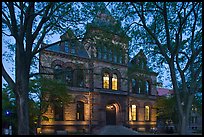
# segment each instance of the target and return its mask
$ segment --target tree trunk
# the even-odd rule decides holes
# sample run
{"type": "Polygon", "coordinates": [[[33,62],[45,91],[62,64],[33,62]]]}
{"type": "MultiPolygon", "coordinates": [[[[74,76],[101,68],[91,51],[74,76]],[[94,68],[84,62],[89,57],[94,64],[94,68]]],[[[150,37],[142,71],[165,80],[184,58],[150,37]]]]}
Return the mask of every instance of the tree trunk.
{"type": "Polygon", "coordinates": [[[25,87],[28,87],[27,83],[22,83],[21,85],[17,86],[16,90],[17,94],[18,94],[16,98],[17,106],[18,123],[18,135],[29,135],[29,121],[28,104],[28,89],[27,91],[25,87]]]}
{"type": "Polygon", "coordinates": [[[16,58],[15,62],[16,72],[16,88],[15,86],[16,93],[16,97],[18,121],[18,135],[29,135],[29,109],[28,105],[29,99],[29,81],[30,63],[31,65],[30,57],[28,56],[26,56],[25,52],[21,49],[23,46],[18,43],[17,42],[16,49],[16,58]]]}
{"type": "Polygon", "coordinates": [[[187,125],[185,113],[184,116],[179,120],[181,120],[180,124],[181,122],[179,134],[182,135],[186,135],[186,128],[187,126],[186,123],[187,125]]]}

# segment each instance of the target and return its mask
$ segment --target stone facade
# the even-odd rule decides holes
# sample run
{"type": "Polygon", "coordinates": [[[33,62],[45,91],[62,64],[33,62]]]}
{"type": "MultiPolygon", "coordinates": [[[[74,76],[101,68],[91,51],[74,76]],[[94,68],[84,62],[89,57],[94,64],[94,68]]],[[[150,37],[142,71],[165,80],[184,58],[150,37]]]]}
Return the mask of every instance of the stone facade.
{"type": "MultiPolygon", "coordinates": [[[[82,75],[82,86],[77,83],[80,79],[77,73],[79,72],[71,71],[74,72],[67,77],[72,76],[72,80],[73,84],[66,87],[69,89],[68,93],[72,95],[72,102],[63,107],[63,120],[55,120],[55,109],[51,104],[44,116],[48,117],[49,120],[41,122],[42,132],[45,133],[55,133],[58,131],[65,130],[69,132],[93,132],[102,127],[110,124],[127,126],[136,130],[147,131],[152,127],[156,127],[156,110],[154,106],[157,95],[156,84],[156,73],[150,71],[146,65],[146,58],[143,52],[141,50],[131,61],[128,56],[128,37],[124,35],[124,33],[119,31],[115,34],[113,31],[103,30],[104,26],[97,26],[96,22],[99,23],[102,17],[105,18],[109,16],[103,13],[99,13],[96,21],[88,25],[86,33],[83,41],[72,40],[75,39],[74,34],[69,31],[61,37],[61,42],[56,43],[40,53],[40,72],[53,72],[54,68],[58,65],[63,69],[70,67],[74,70],[80,70],[82,75]],[[136,84],[137,86],[138,79],[144,82],[148,82],[148,90],[141,82],[139,87],[133,86],[133,79],[136,80],[136,84]],[[104,74],[107,73],[109,77],[109,81],[108,87],[104,87],[105,81],[104,74]],[[81,110],[77,110],[79,101],[83,104],[81,110]],[[112,78],[116,76],[116,83],[112,78]],[[114,83],[117,85],[113,88],[114,83]],[[106,35],[109,39],[105,39],[106,35]],[[132,87],[136,87],[134,91],[132,87]]],[[[114,28],[114,23],[110,24],[114,28]]],[[[50,78],[54,78],[52,75],[50,78]]]]}

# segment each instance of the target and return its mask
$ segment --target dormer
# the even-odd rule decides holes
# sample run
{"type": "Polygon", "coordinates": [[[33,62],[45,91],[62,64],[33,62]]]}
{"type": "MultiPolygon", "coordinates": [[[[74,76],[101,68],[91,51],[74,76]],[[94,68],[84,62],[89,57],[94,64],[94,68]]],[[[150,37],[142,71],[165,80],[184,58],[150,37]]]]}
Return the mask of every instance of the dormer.
{"type": "Polygon", "coordinates": [[[148,66],[147,68],[147,59],[142,49],[141,49],[137,55],[133,57],[134,58],[130,61],[132,65],[139,69],[147,70],[148,66]]]}

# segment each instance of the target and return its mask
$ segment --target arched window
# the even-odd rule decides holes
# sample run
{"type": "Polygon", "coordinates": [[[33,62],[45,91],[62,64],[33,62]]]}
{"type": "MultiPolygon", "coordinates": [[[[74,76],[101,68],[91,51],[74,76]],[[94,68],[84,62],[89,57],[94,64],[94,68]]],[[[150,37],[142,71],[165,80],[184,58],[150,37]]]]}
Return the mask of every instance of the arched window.
{"type": "Polygon", "coordinates": [[[65,80],[68,86],[73,86],[73,69],[71,67],[67,67],[65,71],[65,80]]]}
{"type": "Polygon", "coordinates": [[[113,57],[113,62],[116,63],[117,63],[117,54],[118,53],[114,52],[113,57]]]}
{"type": "Polygon", "coordinates": [[[150,89],[149,82],[147,80],[145,83],[146,90],[146,94],[149,95],[150,93],[150,89]]]}
{"type": "Polygon", "coordinates": [[[150,121],[150,106],[146,105],[145,106],[145,121],[150,121]]]}
{"type": "Polygon", "coordinates": [[[65,46],[64,44],[65,50],[66,51],[64,52],[69,53],[69,48],[70,46],[68,41],[66,41],[64,42],[65,46]]]}
{"type": "Polygon", "coordinates": [[[118,78],[116,74],[113,74],[112,79],[112,90],[118,90],[118,78]]]}
{"type": "Polygon", "coordinates": [[[131,104],[129,115],[130,113],[129,117],[129,121],[130,120],[136,121],[137,119],[137,105],[133,104],[132,106],[131,104]]]}
{"type": "Polygon", "coordinates": [[[142,90],[142,86],[140,85],[142,85],[142,81],[141,80],[137,80],[136,88],[136,92],[137,94],[141,94],[142,90]]]}
{"type": "Polygon", "coordinates": [[[81,101],[77,101],[77,102],[76,106],[77,104],[76,109],[76,120],[83,121],[84,119],[84,103],[81,101]]]}
{"type": "Polygon", "coordinates": [[[101,59],[102,55],[100,54],[102,54],[101,47],[98,47],[97,50],[97,55],[98,59],[101,59]]]}
{"type": "Polygon", "coordinates": [[[134,79],[132,79],[132,93],[136,93],[136,80],[134,79]]]}
{"type": "Polygon", "coordinates": [[[109,61],[112,61],[113,57],[113,53],[111,49],[108,51],[108,57],[109,61]]]}
{"type": "Polygon", "coordinates": [[[104,60],[107,60],[108,56],[107,49],[107,47],[104,47],[104,51],[103,56],[104,56],[104,60]]]}
{"type": "Polygon", "coordinates": [[[139,82],[138,80],[132,79],[132,93],[140,94],[138,93],[140,93],[139,82]]]}
{"type": "Polygon", "coordinates": [[[58,80],[63,82],[63,78],[62,67],[61,65],[56,65],[54,68],[54,79],[58,80]]]}
{"type": "Polygon", "coordinates": [[[144,69],[144,63],[145,62],[141,61],[141,68],[144,69]]]}
{"type": "Polygon", "coordinates": [[[109,89],[109,73],[104,73],[103,76],[103,88],[108,89],[109,89]]]}
{"type": "Polygon", "coordinates": [[[54,100],[54,115],[55,121],[63,121],[64,119],[64,115],[63,117],[64,112],[63,109],[63,105],[61,101],[56,100],[55,102],[54,100]]]}
{"type": "Polygon", "coordinates": [[[85,86],[84,85],[84,75],[83,70],[77,70],[76,73],[76,86],[81,87],[85,86]]]}

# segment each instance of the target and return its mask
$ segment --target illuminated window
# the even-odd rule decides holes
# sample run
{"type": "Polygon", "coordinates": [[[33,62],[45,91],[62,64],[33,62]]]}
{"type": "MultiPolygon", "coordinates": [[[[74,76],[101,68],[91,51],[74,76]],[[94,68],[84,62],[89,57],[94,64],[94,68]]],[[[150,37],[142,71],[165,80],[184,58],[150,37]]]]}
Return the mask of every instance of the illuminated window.
{"type": "Polygon", "coordinates": [[[132,105],[131,108],[131,116],[132,120],[136,121],[134,120],[136,120],[137,109],[136,105],[132,105]]]}
{"type": "Polygon", "coordinates": [[[117,86],[118,86],[117,83],[118,79],[117,81],[117,75],[115,74],[113,74],[112,81],[112,90],[117,90],[118,89],[117,86]]]}
{"type": "Polygon", "coordinates": [[[150,119],[150,107],[149,106],[145,106],[145,121],[149,121],[150,119]]]}
{"type": "Polygon", "coordinates": [[[104,73],[103,78],[103,88],[108,89],[109,89],[109,74],[108,73],[104,73]]]}
{"type": "Polygon", "coordinates": [[[80,121],[83,121],[84,119],[84,103],[81,101],[77,101],[76,115],[76,119],[80,121]]]}

